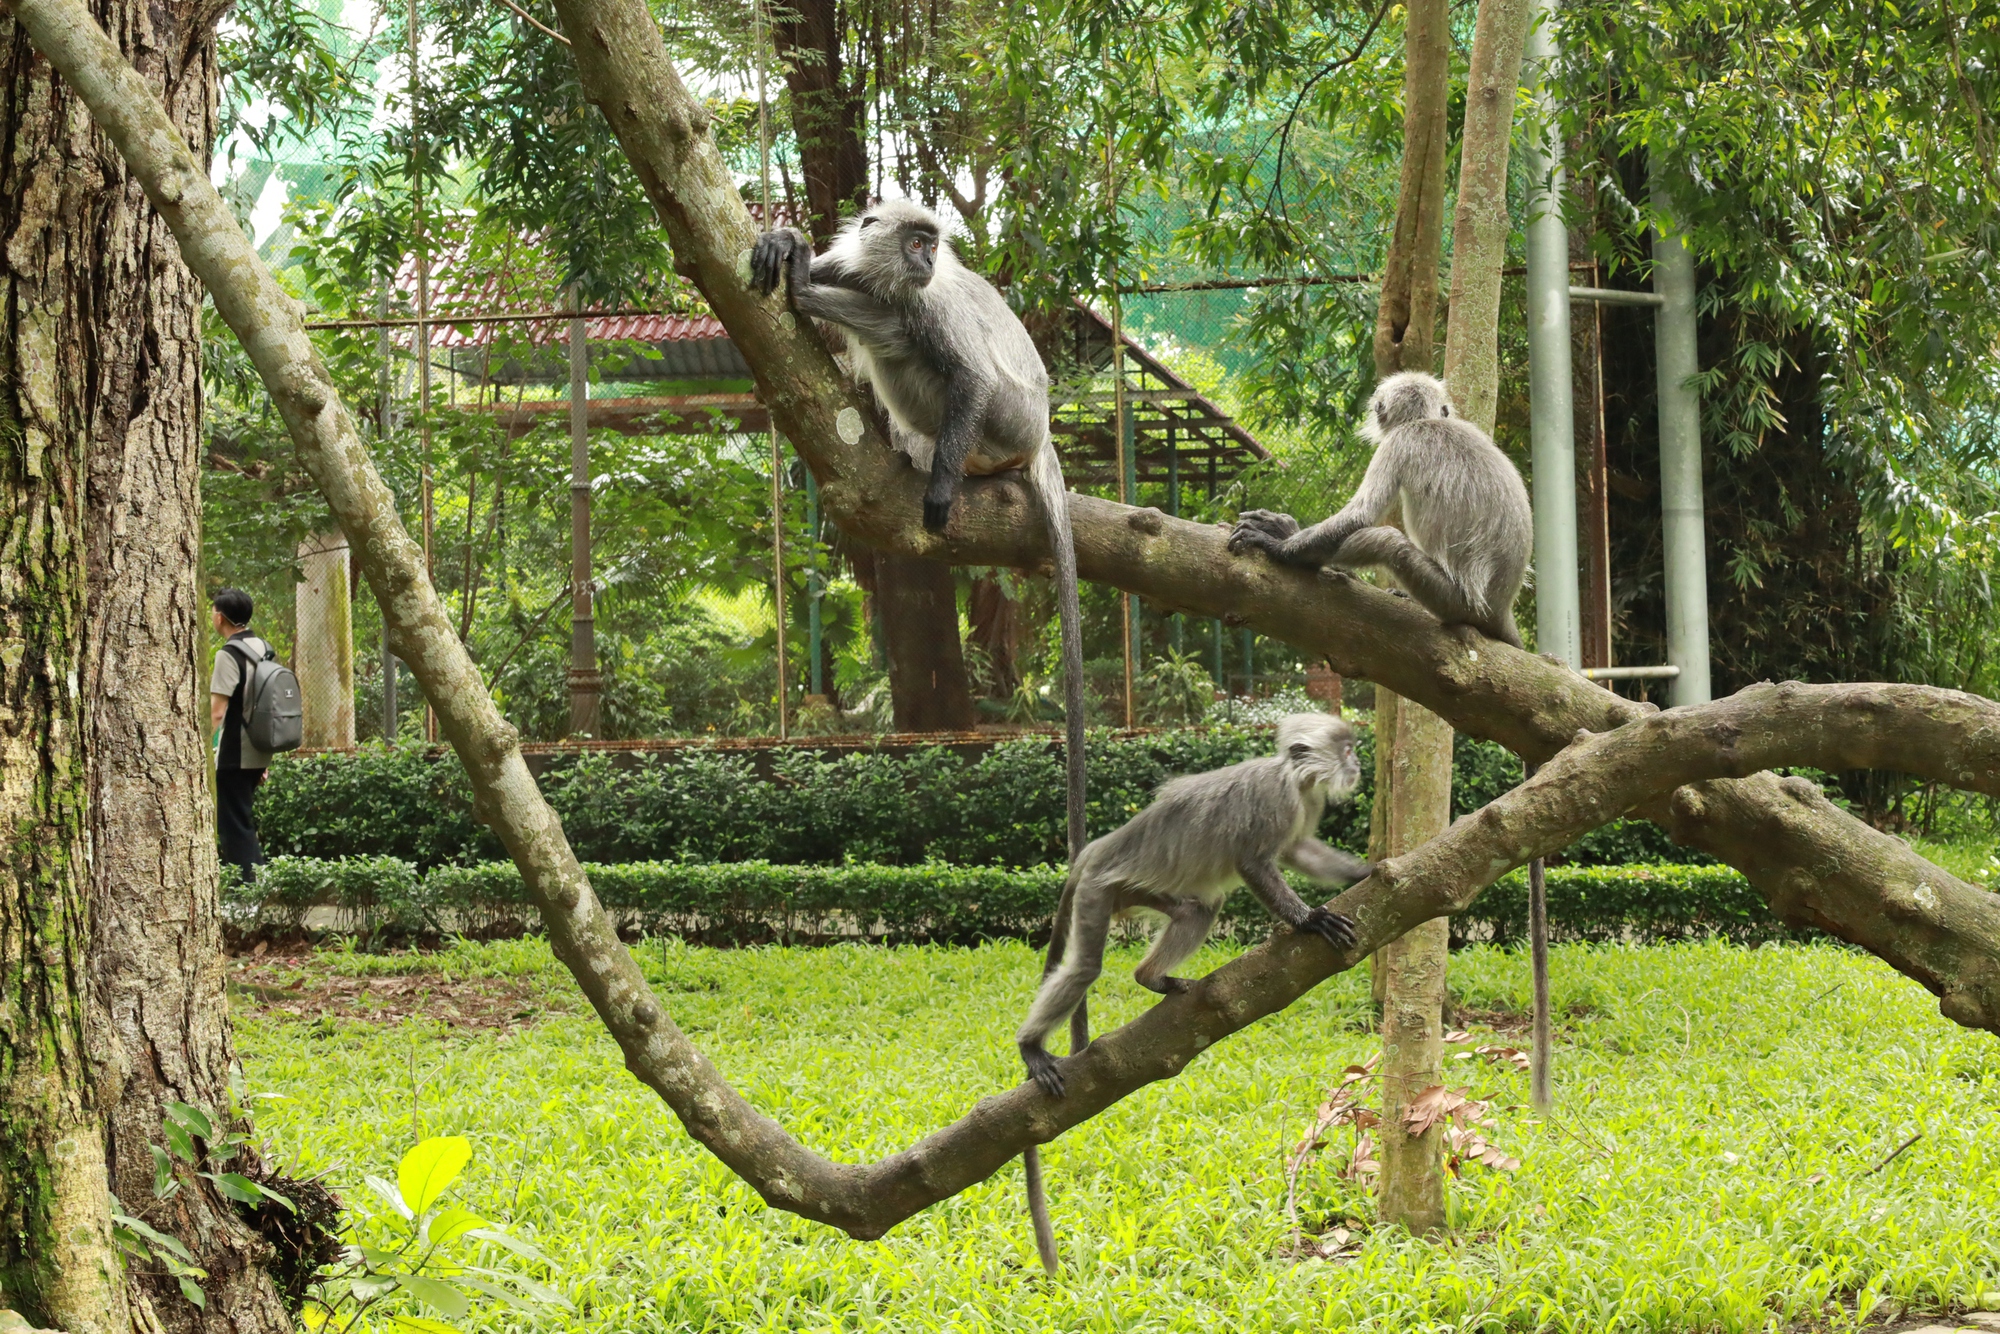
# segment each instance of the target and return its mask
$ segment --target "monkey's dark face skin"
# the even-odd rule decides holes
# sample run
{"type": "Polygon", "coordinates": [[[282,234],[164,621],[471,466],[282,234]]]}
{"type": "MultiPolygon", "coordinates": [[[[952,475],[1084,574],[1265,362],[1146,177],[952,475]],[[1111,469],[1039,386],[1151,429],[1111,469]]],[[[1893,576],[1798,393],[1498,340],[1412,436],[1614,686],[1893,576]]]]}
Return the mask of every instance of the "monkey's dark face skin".
{"type": "Polygon", "coordinates": [[[900,240],[900,249],[908,279],[913,287],[926,287],[934,275],[939,240],[936,233],[917,227],[906,227],[900,240]]]}
{"type": "Polygon", "coordinates": [[[927,287],[935,274],[940,235],[936,229],[920,221],[901,222],[883,231],[875,231],[884,224],[871,213],[861,219],[860,230],[877,272],[894,275],[892,280],[883,285],[885,292],[906,292],[927,287]],[[885,250],[893,253],[893,260],[880,258],[885,250]]]}

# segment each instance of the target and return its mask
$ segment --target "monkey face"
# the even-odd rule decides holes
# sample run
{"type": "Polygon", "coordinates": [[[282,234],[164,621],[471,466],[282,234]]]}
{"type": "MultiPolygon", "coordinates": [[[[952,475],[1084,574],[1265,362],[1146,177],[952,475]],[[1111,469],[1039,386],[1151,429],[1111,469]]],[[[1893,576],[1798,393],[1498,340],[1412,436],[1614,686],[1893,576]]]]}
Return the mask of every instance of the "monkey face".
{"type": "Polygon", "coordinates": [[[920,287],[928,285],[934,273],[939,240],[936,232],[918,225],[913,225],[903,229],[900,248],[905,273],[911,285],[920,287]]]}
{"type": "Polygon", "coordinates": [[[1321,786],[1333,798],[1345,797],[1358,786],[1361,772],[1355,754],[1352,728],[1343,720],[1327,713],[1292,714],[1281,720],[1278,727],[1277,754],[1295,769],[1302,786],[1321,786]]]}

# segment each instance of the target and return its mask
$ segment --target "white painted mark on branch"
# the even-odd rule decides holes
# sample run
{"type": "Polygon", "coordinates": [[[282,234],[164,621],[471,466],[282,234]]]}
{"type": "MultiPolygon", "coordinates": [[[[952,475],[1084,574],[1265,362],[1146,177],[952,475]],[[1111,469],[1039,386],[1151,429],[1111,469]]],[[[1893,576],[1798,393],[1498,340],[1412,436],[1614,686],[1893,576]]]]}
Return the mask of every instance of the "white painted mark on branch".
{"type": "Polygon", "coordinates": [[[863,424],[861,415],[852,405],[841,408],[836,417],[836,431],[843,443],[851,446],[859,442],[863,433],[863,424]]]}

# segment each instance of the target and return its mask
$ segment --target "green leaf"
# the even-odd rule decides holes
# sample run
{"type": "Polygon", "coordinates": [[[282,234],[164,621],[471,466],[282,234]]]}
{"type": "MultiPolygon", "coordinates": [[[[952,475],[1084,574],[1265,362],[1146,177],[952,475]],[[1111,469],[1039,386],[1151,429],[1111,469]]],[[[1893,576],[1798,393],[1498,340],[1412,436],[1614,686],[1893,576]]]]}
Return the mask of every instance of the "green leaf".
{"type": "Polygon", "coordinates": [[[206,1304],[205,1291],[189,1277],[183,1276],[178,1279],[178,1285],[184,1297],[191,1303],[197,1307],[205,1310],[206,1304]]]}
{"type": "Polygon", "coordinates": [[[168,1144],[174,1155],[190,1165],[199,1165],[199,1156],[195,1147],[193,1135],[186,1127],[175,1121],[170,1120],[163,1125],[163,1132],[168,1144]]]}
{"type": "Polygon", "coordinates": [[[404,1219],[412,1219],[414,1215],[404,1196],[395,1185],[377,1176],[370,1175],[365,1178],[366,1184],[404,1219]]]}
{"type": "Polygon", "coordinates": [[[178,1187],[172,1158],[160,1145],[150,1145],[155,1167],[153,1191],[156,1198],[166,1199],[178,1187]]]}
{"type": "Polygon", "coordinates": [[[417,1334],[460,1334],[455,1327],[442,1321],[422,1316],[397,1314],[390,1317],[392,1324],[400,1328],[417,1331],[417,1334]]]}
{"type": "Polygon", "coordinates": [[[427,1234],[431,1243],[440,1246],[448,1245],[471,1232],[487,1226],[487,1222],[458,1205],[452,1204],[441,1211],[428,1223],[427,1234]]]}
{"type": "Polygon", "coordinates": [[[268,1199],[277,1202],[291,1212],[296,1213],[296,1208],[288,1198],[240,1174],[234,1173],[202,1173],[204,1177],[213,1182],[219,1191],[227,1198],[248,1204],[257,1205],[268,1199]]]}
{"type": "Polygon", "coordinates": [[[193,1134],[204,1139],[214,1138],[215,1132],[211,1118],[199,1108],[183,1102],[168,1102],[167,1114],[171,1121],[184,1127],[193,1134]]]}
{"type": "Polygon", "coordinates": [[[435,1279],[411,1275],[403,1280],[404,1289],[419,1299],[439,1310],[449,1317],[460,1318],[469,1313],[470,1305],[464,1294],[455,1287],[435,1279]]]}
{"type": "Polygon", "coordinates": [[[373,1301],[394,1291],[400,1286],[401,1280],[395,1276],[373,1274],[354,1280],[350,1289],[351,1293],[357,1301],[366,1302],[373,1301]]]}
{"type": "Polygon", "coordinates": [[[402,1199],[414,1213],[420,1214],[428,1210],[461,1173],[471,1158],[470,1141],[461,1136],[427,1138],[406,1154],[399,1164],[397,1181],[402,1199]]]}
{"type": "Polygon", "coordinates": [[[454,1278],[455,1282],[505,1304],[525,1314],[534,1315],[539,1313],[536,1305],[500,1284],[466,1276],[454,1278]]]}
{"type": "Polygon", "coordinates": [[[545,1304],[573,1310],[574,1306],[566,1297],[552,1288],[518,1272],[473,1267],[472,1272],[482,1274],[517,1285],[536,1301],[545,1304]]]}
{"type": "Polygon", "coordinates": [[[537,1248],[527,1241],[517,1238],[497,1229],[481,1228],[466,1233],[472,1238],[496,1244],[531,1262],[554,1268],[554,1263],[537,1248]]]}
{"type": "Polygon", "coordinates": [[[112,1214],[113,1222],[189,1263],[193,1263],[193,1257],[184,1245],[176,1239],[155,1229],[140,1219],[122,1214],[112,1214]]]}

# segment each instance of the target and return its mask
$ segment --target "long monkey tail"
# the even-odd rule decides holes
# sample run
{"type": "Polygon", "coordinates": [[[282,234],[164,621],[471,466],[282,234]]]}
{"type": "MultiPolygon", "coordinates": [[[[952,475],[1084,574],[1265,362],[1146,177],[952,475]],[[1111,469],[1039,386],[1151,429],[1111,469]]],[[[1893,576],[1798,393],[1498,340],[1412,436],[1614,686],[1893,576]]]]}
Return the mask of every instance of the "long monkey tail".
{"type": "MultiPolygon", "coordinates": [[[[1065,750],[1067,841],[1071,869],[1056,915],[1045,972],[1059,966],[1066,945],[1068,921],[1078,862],[1087,840],[1086,821],[1085,715],[1080,602],[1073,532],[1067,508],[1067,489],[1052,441],[1046,441],[1029,465],[1028,478],[1044,513],[1055,570],[1065,696],[1065,750]]],[[[1045,1271],[1053,1277],[1060,1267],[1045,1194],[1038,1147],[1030,1147],[1022,1154],[1030,1213],[1038,1251],[1045,1271]]],[[[1090,1041],[1086,999],[1070,1015],[1070,1053],[1080,1053],[1090,1041]]]]}

